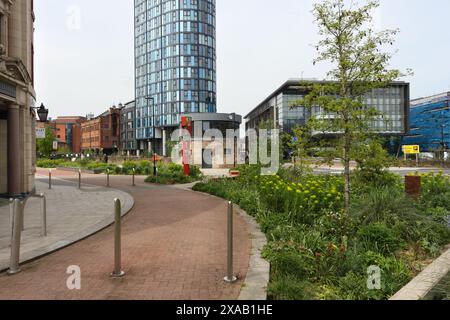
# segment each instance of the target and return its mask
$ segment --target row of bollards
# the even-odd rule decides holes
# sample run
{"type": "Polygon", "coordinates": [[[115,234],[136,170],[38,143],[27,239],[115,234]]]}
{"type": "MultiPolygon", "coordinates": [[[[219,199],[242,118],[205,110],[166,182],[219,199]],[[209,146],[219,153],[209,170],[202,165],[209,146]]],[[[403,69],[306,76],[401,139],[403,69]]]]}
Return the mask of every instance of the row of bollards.
{"type": "MultiPolygon", "coordinates": [[[[24,224],[24,210],[25,202],[18,199],[14,200],[10,199],[10,216],[12,233],[11,238],[11,258],[9,274],[15,274],[20,272],[19,262],[20,256],[20,246],[21,234],[24,224]]],[[[115,234],[114,239],[114,250],[115,254],[114,261],[114,270],[110,276],[117,278],[125,276],[125,272],[122,270],[121,259],[121,201],[118,199],[114,199],[115,234]]],[[[234,240],[233,224],[234,208],[232,201],[228,202],[227,219],[227,274],[224,280],[228,283],[233,283],[237,281],[237,278],[234,274],[233,268],[234,240]]],[[[46,198],[42,193],[41,196],[42,237],[47,235],[46,224],[46,198]]],[[[82,179],[82,173],[80,169],[78,172],[78,188],[81,189],[82,179]]],[[[110,187],[110,172],[108,168],[106,177],[107,179],[107,187],[110,187]]],[[[52,175],[49,169],[49,189],[52,189],[52,175]]],[[[133,168],[132,181],[132,185],[135,186],[135,176],[136,172],[133,168]]]]}
{"type": "MultiPolygon", "coordinates": [[[[82,186],[82,171],[80,170],[78,170],[78,189],[81,190],[82,186]]],[[[111,170],[107,169],[106,174],[106,187],[111,187],[110,180],[110,171],[111,170]]],[[[49,170],[48,179],[48,189],[51,190],[52,188],[52,174],[51,170],[49,170]]],[[[133,168],[132,181],[132,186],[136,186],[135,181],[136,170],[134,169],[133,168]]]]}
{"type": "MultiPolygon", "coordinates": [[[[11,233],[11,243],[10,266],[7,274],[12,275],[19,273],[21,271],[20,266],[20,256],[21,236],[25,225],[24,212],[27,200],[28,199],[10,199],[10,224],[12,232],[11,233]]],[[[46,238],[47,234],[47,223],[46,198],[44,194],[41,194],[38,196],[41,200],[41,236],[46,238]]]]}
{"type": "MultiPolygon", "coordinates": [[[[116,278],[120,278],[125,276],[125,272],[122,270],[121,259],[121,201],[115,198],[114,203],[115,226],[114,245],[114,250],[115,254],[114,261],[114,270],[111,275],[111,277],[116,278]]],[[[234,216],[233,203],[228,201],[228,217],[227,240],[227,275],[223,280],[228,283],[233,283],[237,281],[237,277],[234,275],[233,266],[233,256],[234,252],[233,243],[234,238],[233,225],[233,214],[234,216]]]]}

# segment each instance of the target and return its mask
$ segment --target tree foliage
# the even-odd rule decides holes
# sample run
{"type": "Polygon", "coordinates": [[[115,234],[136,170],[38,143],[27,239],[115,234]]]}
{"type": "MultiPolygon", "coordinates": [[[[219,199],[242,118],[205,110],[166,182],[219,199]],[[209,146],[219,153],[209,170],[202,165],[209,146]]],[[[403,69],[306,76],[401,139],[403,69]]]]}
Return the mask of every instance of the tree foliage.
{"type": "Polygon", "coordinates": [[[38,154],[39,154],[44,157],[48,158],[51,154],[53,151],[53,143],[55,140],[55,136],[52,129],[48,126],[46,126],[45,129],[46,130],[45,137],[44,139],[37,139],[36,145],[38,154]]]}
{"type": "Polygon", "coordinates": [[[316,136],[334,137],[326,141],[333,143],[327,149],[329,159],[337,157],[341,159],[345,169],[345,200],[347,212],[350,204],[350,164],[357,149],[367,142],[373,134],[372,126],[373,122],[382,116],[377,110],[366,105],[364,97],[374,89],[387,87],[391,82],[402,76],[400,70],[390,70],[388,66],[393,53],[386,48],[393,45],[398,30],[387,30],[376,32],[372,25],[372,11],[379,6],[379,1],[366,1],[364,5],[356,5],[353,1],[349,4],[344,0],[324,0],[314,5],[313,13],[318,26],[321,39],[316,46],[317,54],[314,64],[321,62],[331,63],[334,67],[327,74],[329,82],[305,84],[311,92],[294,105],[303,106],[311,110],[313,115],[309,124],[316,136]]]}

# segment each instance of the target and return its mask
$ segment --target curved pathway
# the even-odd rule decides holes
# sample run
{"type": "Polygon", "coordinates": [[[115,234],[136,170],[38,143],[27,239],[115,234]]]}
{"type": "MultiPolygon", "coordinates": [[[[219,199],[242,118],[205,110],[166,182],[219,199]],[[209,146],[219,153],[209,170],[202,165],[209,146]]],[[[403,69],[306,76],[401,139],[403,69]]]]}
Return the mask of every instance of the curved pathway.
{"type": "MultiPolygon", "coordinates": [[[[134,204],[133,198],[127,193],[115,189],[96,186],[84,186],[81,191],[76,184],[62,181],[55,181],[53,190],[48,190],[48,182],[38,178],[36,182],[37,194],[45,193],[47,204],[47,237],[41,237],[41,199],[31,198],[27,201],[24,213],[25,227],[22,233],[20,253],[20,263],[29,261],[65,247],[89,236],[109,226],[115,221],[111,213],[114,207],[112,199],[117,198],[121,200],[123,215],[127,214],[132,208],[134,204]]],[[[9,205],[0,206],[0,271],[8,270],[10,261],[11,225],[9,205]]]]}
{"type": "MultiPolygon", "coordinates": [[[[89,238],[22,267],[23,272],[15,276],[0,275],[0,299],[148,299],[209,300],[237,299],[248,269],[251,244],[248,228],[244,220],[237,215],[235,219],[235,270],[240,280],[233,285],[225,284],[223,278],[226,273],[226,202],[200,194],[174,187],[147,185],[142,177],[136,177],[136,187],[131,187],[131,177],[111,176],[111,186],[131,194],[135,200],[135,208],[123,219],[122,242],[122,262],[126,277],[121,279],[111,279],[109,275],[113,267],[113,227],[106,229],[89,238]],[[72,265],[79,266],[81,270],[81,290],[69,290],[65,284],[69,276],[66,272],[67,268],[72,265]]],[[[102,186],[107,182],[105,176],[83,175],[83,183],[102,186]]],[[[54,171],[52,176],[75,181],[74,173],[54,171]]],[[[41,175],[48,172],[40,170],[41,175]]]]}

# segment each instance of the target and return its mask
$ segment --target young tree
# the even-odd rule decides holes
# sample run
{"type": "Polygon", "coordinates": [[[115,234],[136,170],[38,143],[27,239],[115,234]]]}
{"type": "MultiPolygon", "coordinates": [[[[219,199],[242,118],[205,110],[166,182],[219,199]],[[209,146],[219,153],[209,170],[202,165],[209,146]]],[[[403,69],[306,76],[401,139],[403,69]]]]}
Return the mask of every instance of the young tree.
{"type": "Polygon", "coordinates": [[[296,159],[295,166],[298,166],[302,172],[308,168],[306,161],[306,159],[308,156],[308,152],[311,148],[312,140],[311,134],[309,129],[306,125],[305,127],[298,126],[293,129],[293,136],[291,141],[289,145],[293,153],[294,158],[296,159]]]}
{"type": "Polygon", "coordinates": [[[37,139],[36,145],[37,147],[37,152],[43,156],[49,158],[53,150],[53,143],[55,140],[55,136],[53,133],[52,129],[48,126],[45,127],[46,130],[45,137],[44,139],[37,139]]]}
{"type": "Polygon", "coordinates": [[[313,11],[321,39],[316,46],[318,55],[314,62],[330,62],[334,67],[326,76],[333,82],[321,84],[310,84],[311,92],[303,99],[295,104],[315,110],[315,115],[311,120],[310,124],[314,132],[326,136],[335,136],[333,149],[342,160],[345,170],[345,207],[348,213],[350,202],[350,164],[354,158],[352,154],[358,144],[364,143],[371,131],[371,123],[375,118],[380,116],[376,110],[367,106],[364,102],[364,96],[376,88],[382,88],[402,76],[400,70],[388,70],[388,64],[393,54],[386,50],[387,46],[393,45],[395,35],[400,31],[396,30],[387,30],[375,32],[372,26],[372,11],[379,6],[379,2],[374,0],[366,1],[364,5],[357,6],[354,1],[349,2],[344,0],[324,0],[314,5],[313,11]]]}

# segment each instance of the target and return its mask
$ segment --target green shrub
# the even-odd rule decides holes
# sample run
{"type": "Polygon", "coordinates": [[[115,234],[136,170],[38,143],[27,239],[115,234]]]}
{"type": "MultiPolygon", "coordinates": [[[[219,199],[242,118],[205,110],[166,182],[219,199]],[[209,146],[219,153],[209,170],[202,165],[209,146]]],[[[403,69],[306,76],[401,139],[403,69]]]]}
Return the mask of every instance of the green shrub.
{"type": "Polygon", "coordinates": [[[403,183],[400,176],[394,173],[386,171],[379,171],[374,172],[370,171],[356,170],[352,175],[352,184],[353,194],[357,196],[361,195],[365,193],[369,192],[374,189],[389,189],[394,190],[397,192],[402,192],[404,188],[403,183]]]}
{"type": "Polygon", "coordinates": [[[406,262],[398,258],[392,256],[386,257],[381,254],[372,252],[367,252],[364,256],[365,267],[368,268],[371,266],[376,266],[380,268],[381,272],[381,286],[382,288],[380,292],[383,294],[383,299],[387,299],[392,296],[397,292],[410,281],[412,280],[413,275],[409,267],[406,262]]]}
{"type": "Polygon", "coordinates": [[[44,159],[40,159],[36,161],[36,166],[40,168],[46,168],[48,169],[60,167],[65,161],[66,160],[56,160],[44,159]]]}
{"type": "Polygon", "coordinates": [[[317,293],[318,289],[315,285],[308,281],[302,281],[295,278],[296,277],[289,276],[285,277],[275,277],[270,283],[268,287],[268,295],[269,299],[278,300],[312,300],[317,299],[317,293]]]}
{"type": "Polygon", "coordinates": [[[293,221],[306,224],[313,224],[316,219],[318,219],[324,210],[340,210],[343,205],[343,180],[339,177],[327,177],[309,176],[305,178],[299,183],[288,182],[278,176],[272,176],[260,177],[258,183],[262,201],[266,203],[268,208],[276,212],[282,212],[292,217],[293,221]]]}
{"type": "Polygon", "coordinates": [[[158,163],[158,172],[157,177],[149,176],[145,181],[149,183],[166,184],[184,184],[194,182],[201,178],[201,174],[200,170],[196,167],[192,166],[190,169],[190,176],[185,176],[184,172],[184,168],[183,166],[171,163],[170,164],[162,163],[158,163]]]}
{"type": "Polygon", "coordinates": [[[295,252],[281,252],[277,254],[270,260],[272,268],[272,272],[278,276],[276,277],[293,277],[298,280],[305,280],[310,277],[314,275],[316,271],[314,268],[314,260],[313,256],[306,254],[301,255],[295,252]]]}
{"type": "Polygon", "coordinates": [[[405,249],[406,245],[406,241],[402,237],[401,230],[395,226],[389,227],[386,223],[380,222],[376,222],[362,227],[358,230],[357,234],[357,238],[359,242],[359,245],[363,246],[365,250],[369,251],[371,250],[385,254],[393,254],[397,251],[401,249],[405,249]]]}
{"type": "Polygon", "coordinates": [[[418,217],[418,213],[416,208],[412,199],[406,197],[404,193],[392,187],[384,187],[380,188],[371,188],[368,192],[353,199],[350,212],[352,217],[364,225],[377,222],[385,222],[389,224],[394,224],[400,220],[407,220],[409,224],[413,224],[418,217]]]}
{"type": "Polygon", "coordinates": [[[263,256],[272,263],[271,278],[268,290],[269,297],[273,299],[314,299],[381,300],[388,299],[411,280],[415,267],[406,250],[417,245],[425,252],[424,258],[435,257],[444,245],[450,243],[450,231],[447,227],[448,210],[447,199],[439,196],[447,193],[447,184],[443,177],[434,177],[424,181],[424,196],[418,200],[405,196],[404,187],[399,177],[390,173],[379,171],[372,182],[368,176],[357,173],[353,176],[352,206],[349,215],[342,210],[343,194],[343,178],[339,176],[315,176],[300,174],[292,170],[280,170],[279,176],[260,176],[258,166],[242,166],[241,177],[236,179],[214,179],[194,186],[194,190],[209,193],[233,201],[249,213],[255,216],[268,240],[263,256]],[[369,266],[378,266],[381,271],[381,290],[369,290],[367,286],[369,266]]]}
{"type": "Polygon", "coordinates": [[[422,175],[422,192],[421,203],[423,208],[434,208],[439,207],[448,209],[448,214],[450,215],[450,176],[445,176],[441,173],[437,174],[426,174],[422,175]]]}

